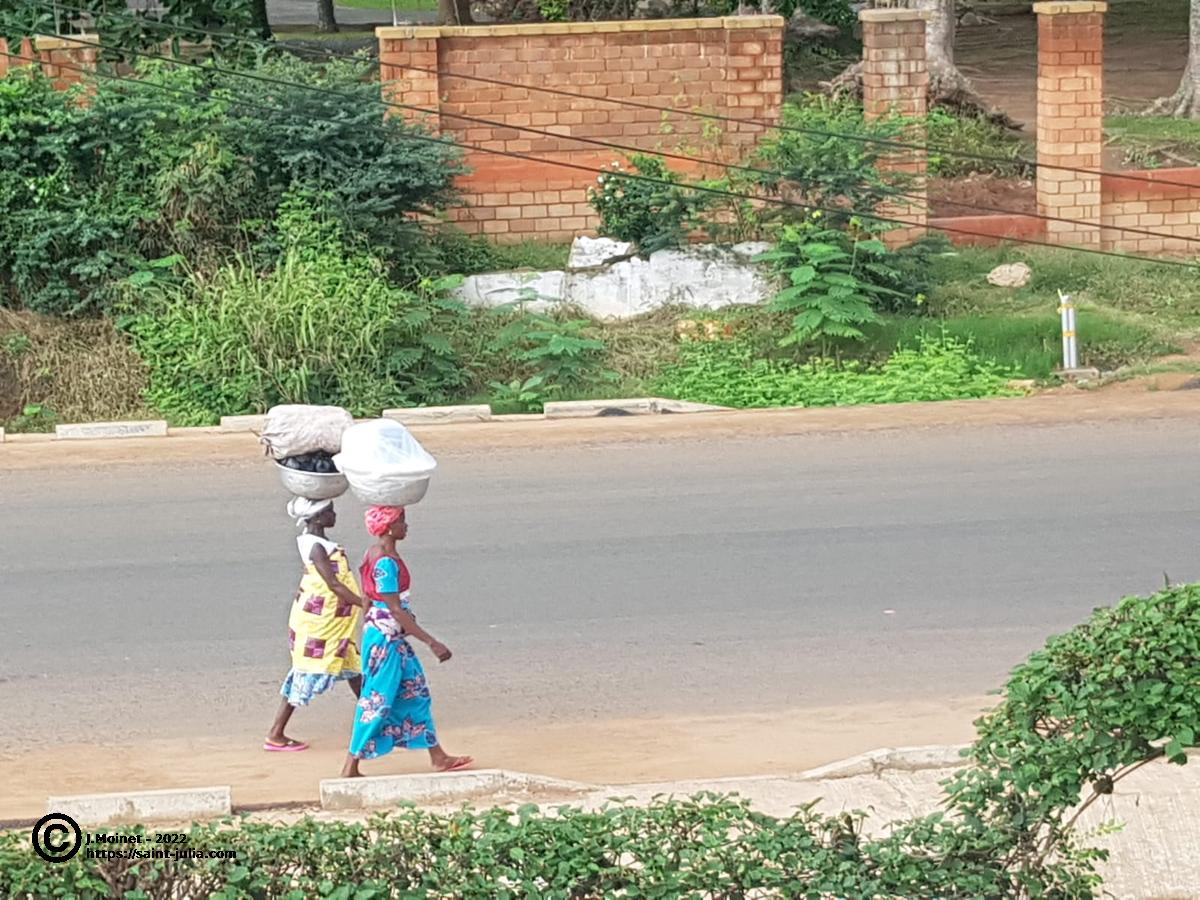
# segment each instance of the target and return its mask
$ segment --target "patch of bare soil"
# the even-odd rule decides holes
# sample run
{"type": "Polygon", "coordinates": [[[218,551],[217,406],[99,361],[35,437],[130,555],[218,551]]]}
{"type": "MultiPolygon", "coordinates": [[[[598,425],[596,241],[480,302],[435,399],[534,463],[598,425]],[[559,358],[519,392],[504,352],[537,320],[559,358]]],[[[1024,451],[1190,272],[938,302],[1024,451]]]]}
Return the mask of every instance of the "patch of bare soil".
{"type": "Polygon", "coordinates": [[[979,216],[1017,214],[1035,214],[1037,210],[1035,185],[1030,180],[1008,179],[987,175],[977,175],[959,179],[931,179],[928,186],[930,215],[936,217],[979,216]]]}

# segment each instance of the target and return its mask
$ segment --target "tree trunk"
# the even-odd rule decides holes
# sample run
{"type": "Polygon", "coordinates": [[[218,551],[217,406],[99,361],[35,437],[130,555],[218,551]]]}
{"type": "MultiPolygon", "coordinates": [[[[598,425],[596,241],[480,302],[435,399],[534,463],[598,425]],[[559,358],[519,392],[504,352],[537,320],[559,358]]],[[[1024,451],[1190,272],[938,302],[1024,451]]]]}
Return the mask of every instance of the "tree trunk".
{"type": "MultiPolygon", "coordinates": [[[[955,0],[911,0],[911,8],[927,10],[932,16],[926,23],[926,63],[930,74],[929,105],[950,108],[962,114],[981,116],[1004,127],[1017,128],[1022,127],[1005,113],[990,106],[977,94],[969,79],[954,64],[954,49],[957,20],[955,0]]],[[[858,63],[824,86],[835,96],[862,98],[862,64],[858,63]]],[[[1192,0],[1194,7],[1200,0],[1192,0]]]]}
{"type": "Polygon", "coordinates": [[[338,31],[334,10],[334,4],[333,0],[317,0],[318,20],[317,31],[325,33],[330,33],[338,31]]]}
{"type": "Polygon", "coordinates": [[[1191,0],[1189,30],[1189,53],[1186,68],[1179,87],[1174,95],[1161,99],[1152,105],[1148,112],[1152,114],[1200,119],[1200,0],[1191,0]]]}
{"type": "Polygon", "coordinates": [[[271,39],[272,35],[268,17],[267,4],[267,0],[252,0],[251,5],[251,12],[254,28],[261,38],[265,40],[271,39]]]}
{"type": "Polygon", "coordinates": [[[438,9],[438,25],[469,25],[474,23],[471,11],[471,0],[439,0],[438,9]]]}

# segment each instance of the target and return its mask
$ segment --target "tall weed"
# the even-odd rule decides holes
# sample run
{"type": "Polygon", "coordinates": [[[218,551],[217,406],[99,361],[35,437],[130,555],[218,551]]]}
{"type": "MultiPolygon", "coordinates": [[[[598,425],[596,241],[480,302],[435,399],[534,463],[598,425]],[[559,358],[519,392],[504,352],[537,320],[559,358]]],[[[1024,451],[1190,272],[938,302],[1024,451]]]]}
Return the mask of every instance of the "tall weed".
{"type": "Polygon", "coordinates": [[[148,400],[176,424],[208,424],[227,414],[260,412],[277,403],[341,404],[357,415],[377,415],[383,408],[443,402],[464,383],[463,372],[446,334],[465,313],[459,305],[443,297],[449,284],[440,281],[410,291],[390,284],[379,259],[344,246],[339,225],[301,217],[290,226],[299,237],[285,246],[279,266],[264,275],[243,258],[208,277],[195,273],[184,285],[156,289],[144,307],[125,322],[151,372],[148,400]]]}

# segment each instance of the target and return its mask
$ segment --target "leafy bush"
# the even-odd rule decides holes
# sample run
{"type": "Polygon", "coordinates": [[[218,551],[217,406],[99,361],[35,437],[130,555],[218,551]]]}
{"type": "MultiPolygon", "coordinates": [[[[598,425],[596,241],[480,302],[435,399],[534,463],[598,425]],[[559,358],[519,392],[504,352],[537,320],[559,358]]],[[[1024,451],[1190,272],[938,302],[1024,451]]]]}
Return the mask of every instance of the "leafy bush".
{"type": "Polygon", "coordinates": [[[522,270],[547,271],[560,270],[566,267],[571,245],[532,241],[510,244],[497,244],[482,236],[469,235],[457,228],[430,228],[426,233],[426,242],[420,247],[416,248],[411,263],[415,272],[467,275],[522,270]]]}
{"type": "Polygon", "coordinates": [[[515,364],[518,377],[510,382],[490,382],[493,397],[500,405],[515,405],[528,412],[540,411],[544,402],[574,392],[586,391],[601,383],[611,381],[616,376],[603,368],[606,348],[604,343],[590,334],[593,324],[590,320],[570,317],[562,310],[546,313],[528,311],[523,302],[498,308],[491,314],[508,320],[490,345],[490,353],[507,358],[515,364]]]}
{"type": "Polygon", "coordinates": [[[847,32],[851,31],[857,23],[857,15],[849,0],[797,0],[790,4],[792,8],[786,12],[782,6],[777,8],[777,13],[790,17],[797,7],[810,15],[826,23],[837,27],[847,32]]]}
{"type": "Polygon", "coordinates": [[[234,852],[236,860],[88,859],[83,853],[60,865],[47,865],[32,852],[27,830],[0,833],[0,895],[8,897],[284,897],[289,898],[458,897],[869,897],[876,898],[955,897],[1077,898],[1094,896],[1102,882],[1095,868],[1107,852],[1087,846],[1075,830],[1080,813],[1111,794],[1124,778],[1151,761],[1185,764],[1200,721],[1200,585],[1169,588],[1150,598],[1129,598],[1049,642],[1012,673],[997,707],[979,720],[967,766],[946,783],[945,812],[870,829],[864,812],[824,815],[812,804],[783,819],[757,813],[742,799],[704,795],[689,799],[657,799],[646,807],[611,805],[596,811],[565,808],[547,814],[534,807],[436,814],[407,808],[360,823],[306,820],[285,826],[244,820],[191,826],[188,849],[234,852]]]}
{"type": "Polygon", "coordinates": [[[1180,766],[1187,763],[1185,751],[1196,746],[1200,714],[1200,585],[1170,587],[1149,598],[1128,597],[1113,608],[1099,608],[1087,622],[1055,638],[1015,669],[1006,686],[1002,702],[976,723],[978,736],[970,751],[971,764],[948,784],[949,804],[961,815],[963,836],[985,852],[1004,854],[1010,895],[1045,896],[1051,892],[1044,867],[1047,860],[1075,854],[1085,878],[1090,861],[1104,854],[1080,849],[1073,828],[1081,812],[1112,794],[1122,780],[1149,762],[1161,759],[1180,766]]]}
{"type": "Polygon", "coordinates": [[[658,387],[666,397],[738,408],[805,406],[809,407],[947,400],[1012,395],[1007,383],[1011,373],[1002,372],[993,364],[977,357],[969,343],[949,338],[921,338],[916,347],[897,350],[881,367],[866,367],[854,361],[841,365],[820,358],[806,364],[757,357],[749,345],[736,340],[682,345],[679,363],[666,369],[658,387]]]}
{"type": "Polygon", "coordinates": [[[388,282],[382,264],[366,252],[347,247],[338,222],[316,216],[301,201],[287,204],[283,224],[283,255],[277,267],[265,275],[243,260],[221,269],[212,277],[193,275],[184,286],[153,289],[144,308],[125,323],[150,371],[149,401],[176,424],[208,424],[227,414],[260,412],[277,403],[340,404],[357,415],[377,415],[383,408],[444,402],[465,379],[447,336],[465,310],[440,296],[450,284],[435,283],[422,290],[404,290],[388,282]]]}
{"type": "MultiPolygon", "coordinates": [[[[179,52],[181,42],[196,43],[198,34],[206,35],[209,52],[226,59],[244,59],[255,52],[240,39],[261,33],[266,23],[257,21],[255,0],[159,0],[152,13],[148,8],[131,8],[123,4],[112,4],[105,0],[73,0],[67,6],[90,13],[93,21],[90,31],[103,35],[107,59],[132,59],[131,51],[163,52],[164,47],[175,53],[179,52]]],[[[11,42],[40,33],[56,33],[61,23],[56,18],[74,18],[75,9],[56,10],[52,5],[33,0],[9,0],[0,7],[0,35],[11,42]]]]}
{"type": "Polygon", "coordinates": [[[690,233],[700,226],[702,214],[710,202],[706,194],[688,188],[684,178],[669,168],[661,157],[634,154],[630,160],[635,172],[626,174],[619,163],[612,163],[612,171],[597,176],[598,185],[589,190],[589,200],[600,219],[599,232],[604,236],[633,244],[644,254],[682,245],[690,233]]]}
{"type": "MultiPolygon", "coordinates": [[[[888,195],[905,189],[905,179],[898,174],[880,172],[879,161],[890,151],[884,144],[871,142],[903,140],[904,123],[892,120],[865,121],[861,108],[853,104],[810,94],[797,103],[784,104],[781,114],[781,124],[790,129],[770,133],[760,144],[755,162],[764,170],[760,180],[763,186],[796,203],[827,208],[847,209],[847,217],[853,212],[870,212],[888,195]]],[[[777,217],[794,217],[797,213],[785,209],[774,212],[777,217]]]]}
{"type": "Polygon", "coordinates": [[[941,108],[935,108],[929,112],[924,122],[926,132],[924,140],[930,148],[927,158],[929,175],[944,178],[960,178],[975,174],[991,175],[1004,178],[1032,178],[1034,171],[1033,165],[1024,159],[1028,148],[1018,135],[982,117],[960,116],[941,108]]]}
{"type": "Polygon", "coordinates": [[[770,263],[783,278],[784,287],[771,301],[769,309],[792,314],[792,329],[780,342],[781,346],[820,342],[827,353],[831,339],[862,340],[862,327],[878,321],[879,317],[872,307],[872,300],[888,290],[859,275],[875,267],[880,267],[889,250],[875,238],[861,239],[822,225],[822,213],[816,212],[800,225],[783,227],[777,247],[759,257],[760,261],[770,263]]]}
{"type": "Polygon", "coordinates": [[[283,197],[295,191],[323,193],[347,236],[377,247],[392,267],[401,266],[419,235],[412,214],[428,213],[454,201],[453,179],[462,172],[460,152],[450,143],[432,142],[420,127],[381,113],[379,84],[364,80],[368,62],[331,61],[318,67],[289,58],[262,61],[251,73],[278,82],[265,83],[160,63],[141,64],[135,80],[96,79],[88,104],[78,103],[78,92],[58,92],[42,77],[19,73],[0,82],[0,199],[7,213],[0,222],[0,302],[44,312],[79,313],[109,309],[119,298],[118,283],[145,270],[156,260],[181,254],[198,270],[208,274],[240,252],[254,252],[257,265],[270,265],[280,248],[272,226],[283,197]],[[313,91],[311,87],[335,90],[341,97],[313,91]]]}

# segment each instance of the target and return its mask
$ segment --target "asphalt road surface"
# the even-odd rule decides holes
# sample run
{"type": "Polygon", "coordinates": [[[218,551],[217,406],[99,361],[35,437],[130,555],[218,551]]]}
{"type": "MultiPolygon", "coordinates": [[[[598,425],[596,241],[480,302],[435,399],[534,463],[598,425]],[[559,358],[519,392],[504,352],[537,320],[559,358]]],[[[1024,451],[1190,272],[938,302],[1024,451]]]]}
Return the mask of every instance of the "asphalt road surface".
{"type": "MultiPolygon", "coordinates": [[[[414,606],[424,625],[453,648],[455,660],[431,671],[439,715],[465,726],[536,727],[543,724],[679,716],[716,717],[809,707],[980,695],[999,685],[1009,667],[1048,636],[1084,618],[1092,607],[1175,580],[1200,579],[1196,550],[1200,505],[1196,458],[1200,425],[1180,420],[1083,426],[999,427],[574,447],[443,454],[435,486],[412,514],[406,554],[414,574],[414,606]]],[[[261,460],[242,463],[0,473],[3,621],[0,657],[0,749],[13,753],[55,740],[118,743],[147,739],[262,735],[287,666],[286,617],[300,569],[281,489],[261,460]]],[[[336,535],[356,558],[366,546],[359,507],[345,501],[336,535]]]]}

